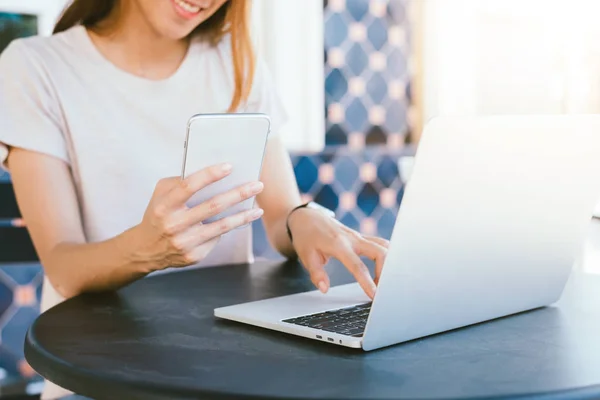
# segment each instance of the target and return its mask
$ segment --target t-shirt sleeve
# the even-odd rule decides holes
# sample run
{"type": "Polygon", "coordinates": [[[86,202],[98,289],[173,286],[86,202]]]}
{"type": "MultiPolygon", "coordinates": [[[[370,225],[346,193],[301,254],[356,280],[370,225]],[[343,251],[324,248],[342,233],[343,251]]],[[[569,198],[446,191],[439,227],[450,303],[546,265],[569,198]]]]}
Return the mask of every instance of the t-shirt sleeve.
{"type": "Polygon", "coordinates": [[[17,147],[41,153],[55,157],[69,163],[69,159],[66,142],[64,136],[64,125],[60,117],[59,105],[40,60],[30,54],[30,50],[19,39],[9,45],[0,56],[0,164],[6,169],[6,161],[10,147],[17,147]]]}
{"type": "Polygon", "coordinates": [[[249,101],[249,112],[263,113],[269,116],[271,123],[271,137],[277,136],[281,131],[282,126],[284,126],[288,119],[288,115],[285,109],[272,77],[271,73],[267,65],[263,60],[259,58],[256,65],[256,69],[252,92],[249,101]]]}

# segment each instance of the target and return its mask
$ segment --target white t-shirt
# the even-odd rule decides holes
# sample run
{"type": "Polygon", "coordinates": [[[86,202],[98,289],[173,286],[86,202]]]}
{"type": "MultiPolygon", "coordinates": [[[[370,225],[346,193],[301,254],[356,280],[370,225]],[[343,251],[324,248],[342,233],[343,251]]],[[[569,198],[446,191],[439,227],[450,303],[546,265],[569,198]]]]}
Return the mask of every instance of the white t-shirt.
{"type": "MultiPolygon", "coordinates": [[[[153,81],[130,74],[110,63],[96,48],[84,27],[79,26],[50,37],[33,37],[13,41],[0,57],[0,162],[5,166],[9,146],[24,148],[53,156],[69,163],[77,191],[85,235],[89,242],[102,241],[117,235],[140,222],[158,180],[170,176],[178,176],[181,171],[184,138],[187,121],[193,114],[226,112],[233,95],[233,71],[229,37],[214,47],[195,39],[178,71],[166,80],[153,81]]],[[[272,130],[275,135],[286,117],[265,64],[259,58],[251,96],[244,111],[265,113],[270,115],[272,130]]],[[[246,228],[226,234],[212,253],[199,266],[252,262],[251,228],[246,228]]],[[[41,306],[45,310],[63,300],[45,278],[41,306]]],[[[43,398],[55,398],[65,392],[48,383],[43,398]]]]}

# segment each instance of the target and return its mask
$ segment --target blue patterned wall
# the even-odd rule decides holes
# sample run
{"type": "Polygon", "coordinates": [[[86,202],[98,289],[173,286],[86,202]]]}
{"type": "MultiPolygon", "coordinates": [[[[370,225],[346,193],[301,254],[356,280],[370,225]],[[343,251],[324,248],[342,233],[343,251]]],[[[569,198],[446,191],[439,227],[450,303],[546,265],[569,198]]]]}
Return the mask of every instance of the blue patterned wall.
{"type": "MultiPolygon", "coordinates": [[[[314,200],[335,211],[339,219],[345,224],[366,234],[373,234],[389,238],[404,191],[404,182],[400,178],[399,161],[403,156],[411,156],[409,112],[411,101],[409,67],[410,42],[407,15],[408,0],[325,0],[324,4],[325,44],[325,63],[326,123],[327,131],[325,151],[317,154],[293,154],[292,159],[298,183],[305,200],[314,200]]],[[[21,220],[8,175],[0,170],[0,264],[0,294],[0,365],[9,375],[30,378],[36,375],[23,359],[23,341],[26,330],[38,313],[42,279],[42,271],[29,238],[21,220]]],[[[262,223],[254,223],[254,248],[257,258],[274,258],[281,257],[269,246],[262,223]]]]}
{"type": "Polygon", "coordinates": [[[387,145],[394,148],[403,147],[409,135],[408,110],[410,103],[410,82],[408,70],[408,61],[410,37],[407,22],[407,0],[330,0],[325,2],[325,85],[327,116],[327,127],[326,142],[328,146],[348,145],[353,149],[360,149],[366,145],[387,145]]]}
{"type": "Polygon", "coordinates": [[[39,302],[43,279],[43,272],[41,266],[37,263],[4,263],[0,269],[0,313],[1,317],[0,324],[0,368],[4,369],[10,376],[20,376],[28,378],[32,377],[36,374],[24,360],[23,347],[26,331],[35,318],[39,315],[39,302]]]}

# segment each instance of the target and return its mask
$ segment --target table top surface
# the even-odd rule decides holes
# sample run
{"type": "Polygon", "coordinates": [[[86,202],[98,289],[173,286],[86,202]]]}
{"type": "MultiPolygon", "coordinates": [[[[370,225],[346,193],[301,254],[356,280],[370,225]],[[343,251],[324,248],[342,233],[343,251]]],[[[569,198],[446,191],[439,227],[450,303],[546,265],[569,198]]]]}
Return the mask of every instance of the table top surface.
{"type": "MultiPolygon", "coordinates": [[[[212,310],[216,307],[310,290],[312,286],[303,269],[297,263],[271,263],[192,270],[143,279],[115,293],[81,296],[67,301],[42,314],[29,330],[25,345],[27,361],[42,375],[60,385],[81,394],[95,398],[160,399],[197,398],[380,399],[553,398],[551,399],[600,398],[600,276],[573,274],[562,297],[556,305],[468,327],[371,352],[347,348],[214,318],[212,310]]],[[[334,284],[352,282],[351,276],[337,263],[328,267],[334,284]]]]}

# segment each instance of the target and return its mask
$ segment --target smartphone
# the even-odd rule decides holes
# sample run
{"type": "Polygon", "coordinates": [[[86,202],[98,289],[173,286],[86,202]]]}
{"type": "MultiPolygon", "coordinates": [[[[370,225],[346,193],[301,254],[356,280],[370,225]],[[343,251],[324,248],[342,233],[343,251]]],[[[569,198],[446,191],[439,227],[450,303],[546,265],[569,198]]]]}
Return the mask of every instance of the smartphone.
{"type": "MultiPolygon", "coordinates": [[[[244,184],[259,180],[266,147],[270,131],[270,119],[266,114],[246,113],[244,114],[198,114],[191,117],[188,122],[184,146],[182,173],[182,179],[200,170],[213,165],[229,162],[233,167],[231,174],[223,179],[208,186],[199,191],[188,200],[187,207],[193,207],[208,200],[217,195],[238,187],[244,184]]],[[[210,222],[241,212],[254,208],[255,198],[250,198],[205,221],[210,222]]]]}

